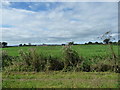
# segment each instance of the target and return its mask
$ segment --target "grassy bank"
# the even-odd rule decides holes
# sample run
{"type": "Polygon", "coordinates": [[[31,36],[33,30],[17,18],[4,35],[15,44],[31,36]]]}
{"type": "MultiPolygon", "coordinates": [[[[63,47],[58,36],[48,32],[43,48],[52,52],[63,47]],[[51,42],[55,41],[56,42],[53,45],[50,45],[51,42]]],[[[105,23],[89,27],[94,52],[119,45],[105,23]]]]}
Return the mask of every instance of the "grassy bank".
{"type": "Polygon", "coordinates": [[[31,72],[17,72],[5,73],[4,71],[3,76],[3,88],[118,88],[118,75],[117,73],[105,72],[41,72],[37,73],[31,72]]]}

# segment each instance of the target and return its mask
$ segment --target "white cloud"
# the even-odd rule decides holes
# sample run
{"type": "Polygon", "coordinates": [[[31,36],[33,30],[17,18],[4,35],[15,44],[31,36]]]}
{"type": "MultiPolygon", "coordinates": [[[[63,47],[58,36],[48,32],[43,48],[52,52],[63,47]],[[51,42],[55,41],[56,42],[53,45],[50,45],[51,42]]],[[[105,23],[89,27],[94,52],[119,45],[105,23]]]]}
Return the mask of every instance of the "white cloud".
{"type": "MultiPolygon", "coordinates": [[[[76,42],[95,41],[96,41],[98,36],[107,31],[110,29],[115,33],[117,32],[117,3],[71,3],[64,3],[60,5],[60,6],[50,10],[38,12],[21,9],[9,8],[3,8],[3,13],[2,11],[3,18],[3,22],[2,24],[6,25],[10,25],[14,27],[4,28],[3,29],[3,40],[10,42],[11,44],[16,43],[26,43],[30,42],[31,43],[64,43],[68,41],[72,40],[76,42]],[[63,10],[66,9],[66,11],[63,10]]],[[[51,5],[47,5],[48,7],[51,5]]]]}
{"type": "Polygon", "coordinates": [[[7,7],[11,4],[10,3],[9,1],[1,1],[0,3],[1,3],[3,7],[7,7]]]}

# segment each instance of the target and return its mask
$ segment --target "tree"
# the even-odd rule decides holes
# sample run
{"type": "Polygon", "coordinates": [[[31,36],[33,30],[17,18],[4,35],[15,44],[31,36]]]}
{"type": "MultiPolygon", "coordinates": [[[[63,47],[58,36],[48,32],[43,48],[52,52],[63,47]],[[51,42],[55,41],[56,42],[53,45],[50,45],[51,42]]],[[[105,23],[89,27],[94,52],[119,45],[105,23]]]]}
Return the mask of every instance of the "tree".
{"type": "Polygon", "coordinates": [[[7,42],[2,42],[2,46],[5,47],[7,46],[7,42]]]}
{"type": "Polygon", "coordinates": [[[108,31],[101,36],[103,37],[100,37],[103,41],[105,44],[110,44],[110,42],[113,42],[111,41],[116,39],[112,37],[112,35],[111,31],[108,31]]]}
{"type": "Polygon", "coordinates": [[[19,44],[19,46],[22,46],[22,44],[19,44]]]}
{"type": "Polygon", "coordinates": [[[26,44],[23,44],[23,46],[26,46],[26,44]]]}
{"type": "Polygon", "coordinates": [[[74,42],[68,42],[68,45],[74,45],[74,42]]]}
{"type": "Polygon", "coordinates": [[[88,43],[85,43],[85,45],[88,45],[88,43]]]}
{"type": "Polygon", "coordinates": [[[110,43],[110,39],[106,38],[108,39],[104,39],[103,41],[105,44],[109,44],[110,43]]]}
{"type": "Polygon", "coordinates": [[[62,46],[65,46],[65,44],[62,44],[62,46]]]}
{"type": "Polygon", "coordinates": [[[92,42],[88,42],[88,44],[94,44],[92,42]]]}
{"type": "Polygon", "coordinates": [[[95,42],[95,44],[100,44],[97,42],[95,42]]]}

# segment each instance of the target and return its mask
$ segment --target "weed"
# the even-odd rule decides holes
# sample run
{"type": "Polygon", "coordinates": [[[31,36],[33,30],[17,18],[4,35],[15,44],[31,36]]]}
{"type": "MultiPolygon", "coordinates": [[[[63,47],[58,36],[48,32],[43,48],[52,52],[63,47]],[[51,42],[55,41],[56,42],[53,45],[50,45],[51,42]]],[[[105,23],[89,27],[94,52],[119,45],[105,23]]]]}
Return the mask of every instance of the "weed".
{"type": "Polygon", "coordinates": [[[11,65],[12,65],[12,63],[13,57],[8,55],[7,51],[2,50],[2,54],[1,52],[2,55],[1,54],[0,56],[2,56],[2,65],[2,66],[4,70],[4,67],[11,65]]]}
{"type": "Polygon", "coordinates": [[[74,70],[78,69],[79,65],[82,61],[82,59],[81,59],[76,51],[71,49],[71,46],[67,45],[66,47],[65,45],[63,49],[64,53],[63,51],[64,59],[63,57],[64,65],[64,69],[69,71],[74,69],[74,70]]]}

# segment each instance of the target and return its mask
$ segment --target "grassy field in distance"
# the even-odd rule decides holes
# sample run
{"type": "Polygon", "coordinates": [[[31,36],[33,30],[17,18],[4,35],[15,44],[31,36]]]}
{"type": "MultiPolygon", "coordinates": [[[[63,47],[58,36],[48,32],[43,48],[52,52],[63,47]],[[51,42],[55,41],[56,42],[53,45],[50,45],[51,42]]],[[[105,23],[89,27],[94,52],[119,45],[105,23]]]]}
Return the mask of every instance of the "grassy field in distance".
{"type": "MultiPolygon", "coordinates": [[[[73,47],[72,45],[72,49],[76,50],[80,56],[84,57],[85,58],[93,58],[97,56],[103,57],[107,57],[110,53],[111,52],[109,46],[110,45],[74,45],[73,47]]],[[[21,49],[25,51],[26,51],[30,48],[37,48],[38,52],[41,52],[46,55],[50,55],[61,58],[62,54],[62,50],[63,46],[31,46],[27,47],[28,46],[24,47],[14,47],[4,48],[2,49],[7,51],[9,55],[13,56],[17,56],[19,52],[20,49],[21,51],[21,49]]],[[[112,46],[114,47],[114,50],[117,55],[118,53],[118,46],[116,45],[112,46]]]]}

